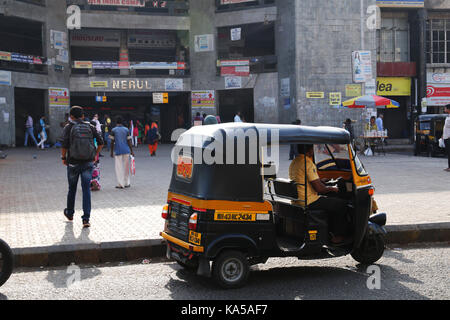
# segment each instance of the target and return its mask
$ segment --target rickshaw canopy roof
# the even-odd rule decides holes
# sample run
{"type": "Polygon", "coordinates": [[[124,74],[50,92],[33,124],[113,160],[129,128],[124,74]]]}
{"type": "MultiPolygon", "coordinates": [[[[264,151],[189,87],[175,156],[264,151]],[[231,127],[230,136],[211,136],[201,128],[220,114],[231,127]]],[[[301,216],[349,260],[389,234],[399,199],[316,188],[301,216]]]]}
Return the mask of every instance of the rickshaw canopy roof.
{"type": "Polygon", "coordinates": [[[202,126],[195,127],[184,133],[179,140],[179,144],[184,145],[188,145],[196,147],[205,147],[210,143],[206,141],[212,141],[218,137],[233,136],[239,138],[248,135],[251,129],[259,135],[261,146],[296,144],[350,144],[350,136],[349,132],[343,129],[332,127],[317,127],[293,125],[260,124],[238,123],[228,123],[225,124],[202,126]],[[198,145],[200,141],[202,145],[198,145]]]}
{"type": "Polygon", "coordinates": [[[445,114],[428,114],[426,115],[422,115],[418,117],[419,121],[429,121],[439,119],[444,119],[444,120],[449,116],[445,114]]]}

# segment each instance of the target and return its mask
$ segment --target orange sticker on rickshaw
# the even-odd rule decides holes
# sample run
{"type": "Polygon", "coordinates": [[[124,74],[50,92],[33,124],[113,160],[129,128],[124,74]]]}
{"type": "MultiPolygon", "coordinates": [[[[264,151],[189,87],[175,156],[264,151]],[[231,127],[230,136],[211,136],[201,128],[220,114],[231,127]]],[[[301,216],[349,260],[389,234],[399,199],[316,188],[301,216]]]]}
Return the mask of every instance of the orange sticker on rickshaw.
{"type": "Polygon", "coordinates": [[[177,175],[178,177],[183,179],[190,180],[192,179],[193,169],[193,160],[191,157],[185,156],[180,156],[178,157],[177,168],[177,175]]]}

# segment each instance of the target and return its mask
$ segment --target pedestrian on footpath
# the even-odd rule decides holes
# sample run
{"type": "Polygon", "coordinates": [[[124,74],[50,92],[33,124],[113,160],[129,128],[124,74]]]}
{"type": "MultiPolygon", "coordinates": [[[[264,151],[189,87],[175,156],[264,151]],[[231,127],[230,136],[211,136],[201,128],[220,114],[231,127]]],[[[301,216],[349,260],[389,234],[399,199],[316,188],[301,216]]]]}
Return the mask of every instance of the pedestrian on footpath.
{"type": "Polygon", "coordinates": [[[83,209],[84,215],[82,216],[83,228],[90,228],[91,204],[91,182],[95,158],[97,158],[104,144],[103,139],[94,126],[89,123],[84,121],[84,110],[78,106],[73,106],[70,111],[70,116],[71,122],[65,126],[61,139],[61,158],[63,163],[67,168],[68,181],[69,189],[67,199],[67,207],[64,211],[65,217],[72,222],[75,211],[75,200],[78,182],[81,176],[81,184],[83,196],[83,209]],[[94,144],[94,138],[98,145],[97,149],[94,144]]]}
{"type": "Polygon", "coordinates": [[[152,157],[156,156],[156,152],[158,147],[158,143],[160,138],[160,135],[158,130],[158,126],[157,122],[153,122],[150,129],[147,133],[147,141],[149,145],[149,150],[151,158],[152,157]]]}
{"type": "Polygon", "coordinates": [[[122,189],[131,187],[130,176],[130,155],[134,157],[134,154],[132,146],[132,139],[131,134],[129,129],[123,126],[123,119],[119,116],[116,120],[116,127],[112,130],[110,135],[111,143],[111,157],[115,159],[115,167],[116,177],[118,182],[117,189],[122,189]]]}
{"type": "Polygon", "coordinates": [[[37,145],[39,149],[40,146],[42,150],[45,149],[45,145],[44,145],[47,140],[46,126],[45,121],[45,116],[42,116],[39,122],[38,131],[39,132],[38,137],[40,140],[40,141],[38,145],[37,145]]]}
{"type": "Polygon", "coordinates": [[[28,139],[31,135],[31,137],[37,147],[38,145],[38,143],[35,137],[34,132],[34,128],[33,119],[30,114],[29,116],[28,114],[27,119],[25,125],[25,139],[24,146],[27,147],[28,145],[28,139]]]}
{"type": "Polygon", "coordinates": [[[110,151],[111,149],[110,133],[112,129],[112,123],[111,118],[107,115],[105,115],[104,118],[104,139],[105,143],[107,146],[107,150],[110,151]]]}
{"type": "Polygon", "coordinates": [[[450,173],[450,104],[446,106],[445,111],[449,116],[447,118],[445,122],[443,134],[443,138],[445,143],[445,147],[448,158],[448,168],[444,170],[450,173]]]}

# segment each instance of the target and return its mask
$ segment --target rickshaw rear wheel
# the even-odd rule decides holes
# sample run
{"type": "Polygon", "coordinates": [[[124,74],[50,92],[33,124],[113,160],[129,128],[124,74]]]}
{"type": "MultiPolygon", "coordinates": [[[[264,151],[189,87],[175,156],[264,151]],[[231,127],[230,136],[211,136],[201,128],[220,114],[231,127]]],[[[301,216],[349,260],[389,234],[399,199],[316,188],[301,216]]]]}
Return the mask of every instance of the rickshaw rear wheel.
{"type": "Polygon", "coordinates": [[[385,240],[382,234],[376,234],[374,235],[366,235],[360,247],[352,252],[351,256],[358,262],[365,265],[370,265],[378,261],[383,256],[385,248],[385,240]]]}
{"type": "Polygon", "coordinates": [[[13,255],[12,251],[8,245],[7,243],[0,239],[0,287],[8,280],[13,270],[13,255]]]}
{"type": "Polygon", "coordinates": [[[212,271],[213,280],[214,279],[218,285],[225,289],[234,289],[243,287],[246,283],[249,275],[250,270],[249,263],[246,256],[242,252],[230,250],[222,252],[213,262],[212,271]]]}

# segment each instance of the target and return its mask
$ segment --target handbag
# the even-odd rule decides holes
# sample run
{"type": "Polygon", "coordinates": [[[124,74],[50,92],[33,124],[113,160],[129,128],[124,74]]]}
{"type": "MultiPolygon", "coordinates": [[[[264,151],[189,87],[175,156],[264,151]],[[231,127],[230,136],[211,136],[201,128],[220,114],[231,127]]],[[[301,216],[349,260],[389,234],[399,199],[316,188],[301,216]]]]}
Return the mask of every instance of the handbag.
{"type": "Polygon", "coordinates": [[[439,147],[445,149],[445,142],[443,138],[439,139],[439,147]]]}
{"type": "Polygon", "coordinates": [[[135,176],[136,172],[135,156],[134,158],[134,156],[130,156],[130,171],[132,176],[135,176]]]}

